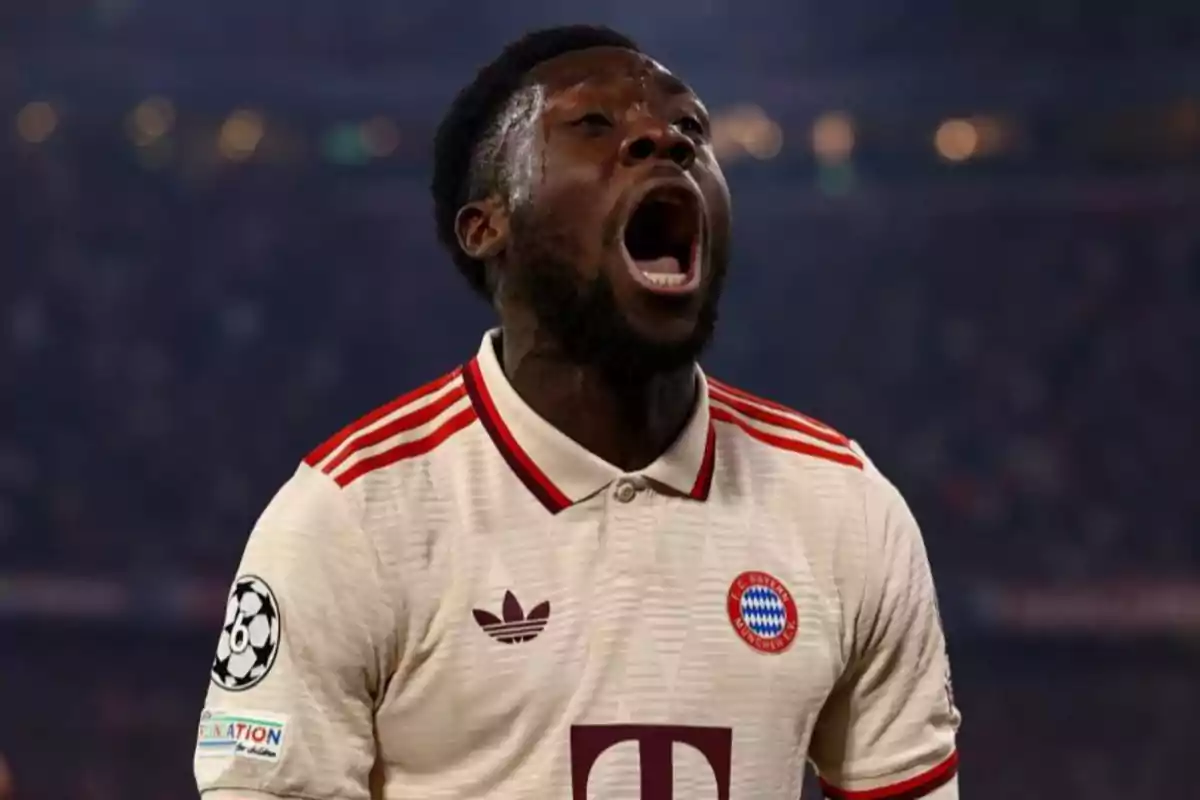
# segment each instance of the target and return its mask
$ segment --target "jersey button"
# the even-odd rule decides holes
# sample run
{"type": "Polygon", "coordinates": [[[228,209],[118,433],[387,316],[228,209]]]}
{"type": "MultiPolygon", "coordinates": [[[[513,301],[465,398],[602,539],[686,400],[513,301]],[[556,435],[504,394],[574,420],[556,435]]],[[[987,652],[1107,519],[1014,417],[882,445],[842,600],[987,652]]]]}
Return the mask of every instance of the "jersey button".
{"type": "Polygon", "coordinates": [[[622,480],[618,484],[615,491],[615,498],[622,503],[629,503],[635,498],[639,490],[632,482],[622,480]]]}

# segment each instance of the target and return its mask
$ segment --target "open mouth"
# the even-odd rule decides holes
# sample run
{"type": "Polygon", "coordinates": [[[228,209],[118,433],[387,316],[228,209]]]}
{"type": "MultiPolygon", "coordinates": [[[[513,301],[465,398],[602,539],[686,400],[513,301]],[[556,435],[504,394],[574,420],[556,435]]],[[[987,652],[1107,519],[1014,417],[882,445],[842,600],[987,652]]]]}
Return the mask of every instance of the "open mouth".
{"type": "Polygon", "coordinates": [[[678,294],[692,291],[699,284],[702,229],[702,209],[698,197],[686,188],[678,186],[663,186],[651,190],[642,198],[625,224],[623,235],[623,243],[631,273],[646,288],[659,293],[678,294]]]}

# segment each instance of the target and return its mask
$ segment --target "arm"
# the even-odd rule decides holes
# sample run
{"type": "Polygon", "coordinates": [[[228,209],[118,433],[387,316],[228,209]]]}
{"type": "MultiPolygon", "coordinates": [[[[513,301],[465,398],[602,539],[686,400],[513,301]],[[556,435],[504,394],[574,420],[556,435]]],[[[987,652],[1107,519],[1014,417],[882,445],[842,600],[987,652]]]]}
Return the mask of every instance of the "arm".
{"type": "Polygon", "coordinates": [[[949,666],[932,577],[920,530],[899,492],[864,457],[867,546],[863,599],[854,622],[854,658],[819,716],[810,752],[826,797],[853,800],[908,800],[922,796],[931,800],[954,800],[958,797],[956,735],[960,720],[950,689],[949,666]]]}
{"type": "Polygon", "coordinates": [[[381,579],[378,560],[347,495],[324,474],[302,465],[269,505],[252,532],[231,591],[200,725],[194,763],[196,782],[205,800],[285,797],[312,800],[366,800],[369,796],[369,775],[376,757],[373,729],[375,700],[390,671],[390,654],[395,650],[396,621],[381,579]]]}

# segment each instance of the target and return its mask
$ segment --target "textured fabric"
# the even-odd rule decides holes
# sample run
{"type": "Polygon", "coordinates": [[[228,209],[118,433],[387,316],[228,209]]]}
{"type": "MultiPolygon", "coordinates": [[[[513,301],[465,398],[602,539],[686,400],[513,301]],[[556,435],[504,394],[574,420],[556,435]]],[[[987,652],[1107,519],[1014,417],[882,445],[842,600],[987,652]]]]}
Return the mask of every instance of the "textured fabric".
{"type": "Polygon", "coordinates": [[[250,536],[238,575],[255,575],[272,588],[282,617],[279,652],[270,670],[259,683],[243,691],[227,691],[211,682],[206,702],[207,713],[232,713],[249,720],[285,718],[283,750],[275,761],[207,754],[198,746],[195,763],[200,788],[260,789],[282,796],[352,799],[366,797],[366,778],[374,760],[373,707],[378,685],[391,667],[385,654],[395,651],[401,630],[384,576],[365,533],[349,511],[343,492],[323,474],[303,465],[269,505],[250,536]]]}
{"type": "Polygon", "coordinates": [[[954,796],[956,712],[950,698],[944,645],[921,535],[898,493],[845,437],[817,422],[697,374],[700,401],[682,436],[658,462],[628,475],[583,450],[528,409],[505,381],[488,334],[477,357],[464,367],[352,425],[311,454],[253,531],[240,571],[271,584],[283,623],[278,660],[257,684],[239,692],[211,686],[208,711],[286,715],[285,745],[274,760],[196,755],[200,789],[240,789],[323,800],[481,798],[796,798],[809,752],[831,796],[914,797],[935,789],[940,800],[954,796]]]}

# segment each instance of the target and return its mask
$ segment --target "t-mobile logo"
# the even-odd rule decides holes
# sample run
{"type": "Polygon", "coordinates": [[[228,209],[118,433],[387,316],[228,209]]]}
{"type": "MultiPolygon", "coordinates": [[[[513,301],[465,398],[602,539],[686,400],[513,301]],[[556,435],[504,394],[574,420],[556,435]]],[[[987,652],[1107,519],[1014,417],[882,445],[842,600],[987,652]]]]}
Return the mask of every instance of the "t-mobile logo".
{"type": "Polygon", "coordinates": [[[679,743],[693,747],[704,756],[713,772],[717,789],[717,800],[730,800],[732,730],[727,728],[651,725],[578,725],[571,728],[570,740],[573,800],[587,800],[588,782],[592,768],[601,754],[615,745],[627,741],[637,741],[639,748],[640,778],[640,795],[645,800],[673,800],[673,745],[679,743]]]}

